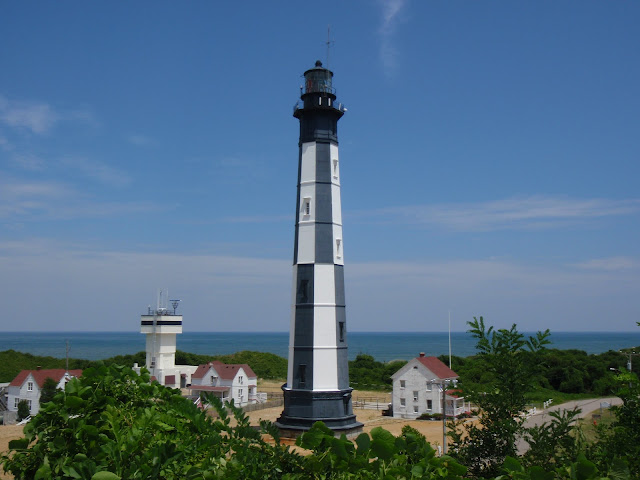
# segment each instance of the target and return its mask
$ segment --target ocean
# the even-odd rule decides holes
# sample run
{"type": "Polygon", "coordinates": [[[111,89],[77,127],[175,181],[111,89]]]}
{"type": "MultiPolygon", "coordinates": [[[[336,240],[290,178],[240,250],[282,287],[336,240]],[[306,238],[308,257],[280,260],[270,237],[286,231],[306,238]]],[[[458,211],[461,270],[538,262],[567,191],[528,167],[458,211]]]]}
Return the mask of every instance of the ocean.
{"type": "MultiPolygon", "coordinates": [[[[0,332],[0,351],[11,349],[36,355],[65,358],[65,341],[69,343],[69,357],[96,360],[119,355],[136,353],[145,349],[145,336],[137,332],[0,332]]],[[[408,360],[423,352],[428,355],[448,354],[448,333],[444,332],[348,332],[349,359],[353,360],[360,353],[371,355],[378,361],[388,361],[398,359],[408,360]]],[[[186,332],[177,336],[177,349],[198,354],[228,354],[244,350],[268,352],[287,358],[289,336],[288,332],[256,332],[250,333],[216,332],[186,332]]],[[[552,332],[550,348],[583,350],[589,353],[601,353],[606,351],[640,346],[640,329],[632,332],[552,332]]],[[[467,332],[451,332],[452,354],[463,357],[475,354],[475,341],[467,332]]]]}

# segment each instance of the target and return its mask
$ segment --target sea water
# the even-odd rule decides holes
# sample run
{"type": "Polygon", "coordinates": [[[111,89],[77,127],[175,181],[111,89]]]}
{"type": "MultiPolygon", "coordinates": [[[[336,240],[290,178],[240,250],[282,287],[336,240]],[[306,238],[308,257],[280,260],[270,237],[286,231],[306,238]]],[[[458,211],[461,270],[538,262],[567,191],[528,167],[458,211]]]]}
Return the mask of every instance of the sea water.
{"type": "MultiPolygon", "coordinates": [[[[64,358],[66,345],[68,341],[70,357],[94,360],[107,358],[117,355],[131,354],[145,350],[145,335],[136,332],[0,332],[0,351],[11,349],[36,355],[64,358]]],[[[429,356],[447,355],[449,351],[449,333],[443,332],[348,332],[349,359],[353,360],[359,354],[369,354],[379,361],[388,361],[398,359],[408,360],[417,356],[422,352],[429,356]]],[[[177,336],[177,349],[191,353],[211,355],[228,354],[246,350],[269,352],[286,358],[288,354],[289,332],[186,332],[177,336]]],[[[550,348],[583,350],[590,354],[640,346],[640,329],[632,332],[552,332],[550,348]]],[[[451,349],[453,355],[465,357],[476,353],[475,347],[476,341],[468,332],[451,332],[451,349]]]]}

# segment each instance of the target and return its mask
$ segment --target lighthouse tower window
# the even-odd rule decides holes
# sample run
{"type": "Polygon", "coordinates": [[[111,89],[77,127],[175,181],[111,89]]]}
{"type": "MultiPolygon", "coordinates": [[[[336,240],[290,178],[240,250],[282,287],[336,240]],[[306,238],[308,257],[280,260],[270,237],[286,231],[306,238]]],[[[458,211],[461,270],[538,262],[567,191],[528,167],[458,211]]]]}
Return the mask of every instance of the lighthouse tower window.
{"type": "Polygon", "coordinates": [[[310,208],[311,198],[309,197],[304,197],[303,202],[303,209],[302,207],[303,215],[305,216],[309,216],[310,214],[310,208]]]}
{"type": "Polygon", "coordinates": [[[333,178],[338,178],[338,159],[333,159],[333,178]]]}
{"type": "Polygon", "coordinates": [[[341,258],[342,257],[341,246],[341,239],[336,239],[336,256],[337,258],[341,258]]]}

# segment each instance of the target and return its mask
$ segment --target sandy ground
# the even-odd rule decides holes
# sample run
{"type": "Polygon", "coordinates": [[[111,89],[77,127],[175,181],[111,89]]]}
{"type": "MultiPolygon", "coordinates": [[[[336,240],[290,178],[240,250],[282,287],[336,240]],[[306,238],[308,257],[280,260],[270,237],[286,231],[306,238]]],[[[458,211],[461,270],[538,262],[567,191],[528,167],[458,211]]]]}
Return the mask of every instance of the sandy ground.
{"type": "MultiPolygon", "coordinates": [[[[23,430],[24,426],[10,425],[8,426],[0,426],[0,453],[4,452],[8,450],[8,445],[9,441],[15,439],[23,437],[23,430]]],[[[9,479],[14,478],[4,473],[3,469],[0,466],[0,479],[9,479]]]]}
{"type": "MultiPolygon", "coordinates": [[[[442,445],[442,422],[438,421],[425,421],[409,420],[382,416],[382,412],[377,410],[355,409],[354,412],[358,421],[364,424],[363,431],[368,433],[374,428],[379,426],[397,436],[400,435],[403,426],[409,425],[423,434],[432,445],[442,445]]],[[[252,424],[258,424],[260,419],[268,420],[275,422],[282,413],[282,406],[251,412],[247,414],[250,419],[252,424]]]]}

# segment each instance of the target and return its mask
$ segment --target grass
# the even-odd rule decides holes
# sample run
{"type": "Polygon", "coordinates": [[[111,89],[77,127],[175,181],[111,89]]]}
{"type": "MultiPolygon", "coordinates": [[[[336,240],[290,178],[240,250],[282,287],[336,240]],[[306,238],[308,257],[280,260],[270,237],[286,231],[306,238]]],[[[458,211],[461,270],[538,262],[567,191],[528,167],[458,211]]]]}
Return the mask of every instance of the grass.
{"type": "Polygon", "coordinates": [[[608,409],[603,409],[602,412],[598,411],[594,411],[593,414],[585,418],[577,420],[576,426],[582,433],[587,443],[592,444],[597,440],[597,429],[608,429],[613,421],[615,420],[615,415],[608,409]],[[594,418],[593,415],[600,415],[600,418],[594,418]]]}
{"type": "Polygon", "coordinates": [[[526,397],[531,405],[541,408],[543,403],[549,399],[553,399],[552,405],[556,405],[562,403],[574,400],[581,400],[585,399],[598,398],[598,395],[591,393],[572,394],[560,392],[551,389],[539,388],[526,397]]]}

